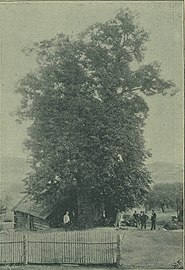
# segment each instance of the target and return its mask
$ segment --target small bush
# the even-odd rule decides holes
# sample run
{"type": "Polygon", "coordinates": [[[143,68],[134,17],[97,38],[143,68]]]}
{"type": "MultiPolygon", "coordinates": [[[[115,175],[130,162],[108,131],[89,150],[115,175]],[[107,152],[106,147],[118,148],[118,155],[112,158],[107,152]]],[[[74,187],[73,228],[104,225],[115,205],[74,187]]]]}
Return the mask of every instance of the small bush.
{"type": "Polygon", "coordinates": [[[173,267],[176,269],[183,269],[183,262],[180,260],[179,260],[173,264],[173,267]]]}
{"type": "Polygon", "coordinates": [[[183,229],[183,223],[181,222],[172,221],[167,223],[164,225],[164,228],[167,230],[176,230],[183,229]]]}

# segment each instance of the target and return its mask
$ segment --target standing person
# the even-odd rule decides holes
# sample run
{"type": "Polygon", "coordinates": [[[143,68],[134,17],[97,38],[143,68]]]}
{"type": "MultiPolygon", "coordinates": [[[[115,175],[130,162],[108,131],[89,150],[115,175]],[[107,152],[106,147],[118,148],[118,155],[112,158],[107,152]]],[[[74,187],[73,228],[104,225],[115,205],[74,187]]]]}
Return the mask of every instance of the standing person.
{"type": "Polygon", "coordinates": [[[119,229],[120,229],[121,226],[122,214],[118,208],[118,210],[116,216],[115,227],[119,229]]]}
{"type": "Polygon", "coordinates": [[[102,226],[104,226],[105,228],[106,220],[106,215],[105,210],[103,210],[101,218],[102,220],[102,226]]]}
{"type": "Polygon", "coordinates": [[[69,226],[70,222],[69,212],[67,210],[63,218],[64,228],[65,226],[65,231],[67,231],[69,226]]]}
{"type": "Polygon", "coordinates": [[[80,224],[80,228],[82,229],[86,229],[86,222],[87,224],[86,217],[86,212],[87,211],[83,210],[81,215],[80,224]]]}
{"type": "Polygon", "coordinates": [[[147,216],[145,212],[142,213],[144,214],[143,219],[144,219],[143,222],[144,229],[146,229],[146,223],[149,217],[148,218],[148,214],[147,216]]]}
{"type": "Polygon", "coordinates": [[[156,229],[156,212],[155,214],[154,210],[152,210],[151,221],[151,230],[155,229],[154,230],[156,229]]]}
{"type": "Polygon", "coordinates": [[[141,218],[142,212],[141,210],[139,214],[138,212],[138,227],[142,226],[141,225],[141,218]]]}
{"type": "Polygon", "coordinates": [[[74,211],[72,211],[70,218],[72,228],[73,227],[76,225],[76,216],[74,211]]]}
{"type": "Polygon", "coordinates": [[[140,217],[139,215],[140,220],[140,224],[142,230],[143,228],[143,211],[140,211],[140,217]]]}
{"type": "Polygon", "coordinates": [[[141,229],[144,229],[142,228],[146,229],[146,224],[148,217],[143,210],[140,216],[141,225],[141,229]]]}
{"type": "Polygon", "coordinates": [[[135,227],[138,227],[138,215],[136,211],[134,211],[133,215],[134,223],[135,227]]]}

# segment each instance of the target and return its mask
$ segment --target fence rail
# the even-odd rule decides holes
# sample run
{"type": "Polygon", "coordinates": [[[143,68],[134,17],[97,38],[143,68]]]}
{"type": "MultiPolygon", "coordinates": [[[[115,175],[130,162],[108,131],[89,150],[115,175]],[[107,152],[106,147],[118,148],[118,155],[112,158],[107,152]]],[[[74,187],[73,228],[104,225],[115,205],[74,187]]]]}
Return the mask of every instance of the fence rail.
{"type": "Polygon", "coordinates": [[[120,237],[108,232],[85,231],[81,232],[75,231],[73,232],[27,233],[15,232],[8,235],[0,235],[0,264],[58,264],[56,263],[65,264],[115,264],[120,265],[120,237]]]}

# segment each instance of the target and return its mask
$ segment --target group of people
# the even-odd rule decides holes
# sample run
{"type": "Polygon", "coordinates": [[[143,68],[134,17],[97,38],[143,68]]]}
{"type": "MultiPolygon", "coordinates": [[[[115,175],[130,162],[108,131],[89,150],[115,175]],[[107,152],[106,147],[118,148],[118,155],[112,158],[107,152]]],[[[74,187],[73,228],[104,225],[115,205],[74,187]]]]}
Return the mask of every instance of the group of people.
{"type": "MultiPolygon", "coordinates": [[[[147,220],[149,219],[148,215],[143,211],[140,211],[140,213],[137,213],[137,211],[134,211],[133,216],[133,218],[134,226],[138,228],[140,227],[142,229],[146,229],[147,220]]],[[[123,219],[123,213],[119,210],[118,209],[116,216],[115,227],[119,229],[121,227],[121,223],[123,219]]],[[[156,214],[154,210],[152,210],[151,217],[151,230],[155,230],[156,228],[156,214]]]]}
{"type": "Polygon", "coordinates": [[[139,227],[140,226],[142,230],[143,228],[146,229],[146,223],[149,217],[148,217],[144,211],[141,211],[139,215],[136,211],[133,213],[133,218],[135,227],[139,227]]]}
{"type": "MultiPolygon", "coordinates": [[[[140,211],[140,213],[137,213],[137,211],[134,211],[132,219],[134,223],[134,226],[138,228],[140,227],[142,229],[146,229],[147,220],[149,219],[148,215],[143,211],[140,211]]],[[[71,214],[69,214],[69,211],[66,211],[63,217],[63,224],[66,231],[67,231],[69,227],[74,226],[75,226],[76,222],[76,216],[74,211],[71,212],[71,214]]],[[[121,223],[123,220],[123,214],[119,209],[116,214],[115,227],[119,229],[121,227],[121,223]]],[[[156,214],[154,210],[152,210],[151,217],[151,230],[155,230],[156,228],[156,214]]],[[[103,210],[101,217],[102,225],[105,226],[106,222],[106,217],[105,210],[103,210]]]]}
{"type": "MultiPolygon", "coordinates": [[[[134,224],[135,222],[135,227],[140,227],[142,229],[146,229],[146,224],[149,217],[148,216],[144,211],[141,211],[140,214],[135,211],[134,210],[133,216],[134,224]]],[[[156,229],[156,217],[157,217],[155,212],[156,211],[152,210],[151,217],[151,230],[156,229]]]]}

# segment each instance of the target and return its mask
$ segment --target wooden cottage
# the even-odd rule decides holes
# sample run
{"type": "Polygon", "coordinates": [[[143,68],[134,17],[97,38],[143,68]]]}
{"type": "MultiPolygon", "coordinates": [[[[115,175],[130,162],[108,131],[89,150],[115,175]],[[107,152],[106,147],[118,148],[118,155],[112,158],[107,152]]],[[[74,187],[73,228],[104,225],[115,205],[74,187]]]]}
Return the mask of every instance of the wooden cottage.
{"type": "Polygon", "coordinates": [[[14,228],[17,229],[38,230],[40,230],[48,228],[61,227],[63,223],[63,216],[66,210],[64,206],[64,204],[58,203],[51,203],[45,204],[41,202],[36,202],[28,195],[27,195],[13,208],[14,214],[14,228]]]}

